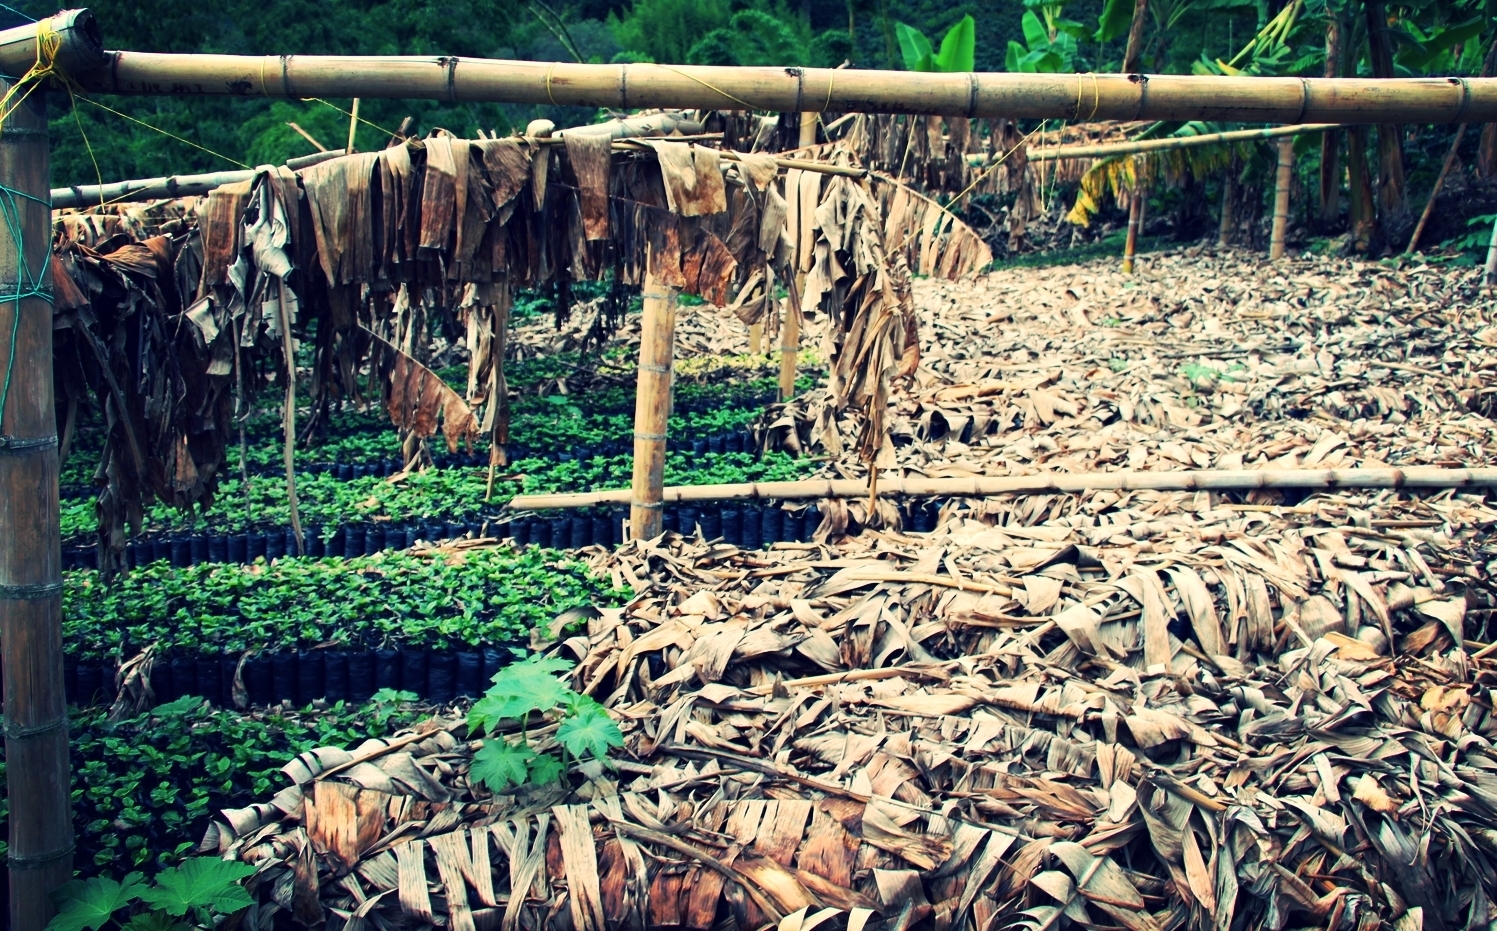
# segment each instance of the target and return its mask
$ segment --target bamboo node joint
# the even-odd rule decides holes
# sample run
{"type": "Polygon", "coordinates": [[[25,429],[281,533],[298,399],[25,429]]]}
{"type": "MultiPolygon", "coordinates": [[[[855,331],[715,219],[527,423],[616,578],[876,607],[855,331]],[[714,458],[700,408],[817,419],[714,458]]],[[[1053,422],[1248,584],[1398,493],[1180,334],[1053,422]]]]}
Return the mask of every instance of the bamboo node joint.
{"type": "Polygon", "coordinates": [[[10,453],[17,454],[56,448],[59,440],[55,434],[48,437],[40,437],[26,438],[7,435],[0,435],[0,454],[10,453]]]}
{"type": "Polygon", "coordinates": [[[31,584],[0,584],[0,600],[21,601],[41,600],[61,595],[63,588],[62,582],[31,584]]]}
{"type": "Polygon", "coordinates": [[[8,740],[24,739],[48,733],[66,727],[69,722],[65,715],[40,725],[22,726],[7,725],[4,729],[4,737],[8,740]]]}
{"type": "Polygon", "coordinates": [[[39,869],[71,856],[75,851],[75,845],[70,842],[67,846],[51,853],[25,856],[12,853],[7,856],[6,861],[8,867],[12,870],[22,870],[39,869]]]}

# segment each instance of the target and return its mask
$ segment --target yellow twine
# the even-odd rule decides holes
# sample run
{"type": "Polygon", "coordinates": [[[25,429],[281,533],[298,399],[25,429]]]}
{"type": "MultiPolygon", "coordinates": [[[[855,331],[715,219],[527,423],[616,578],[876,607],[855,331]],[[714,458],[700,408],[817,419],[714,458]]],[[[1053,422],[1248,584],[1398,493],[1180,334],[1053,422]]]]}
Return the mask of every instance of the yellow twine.
{"type": "Polygon", "coordinates": [[[55,77],[64,83],[71,93],[76,84],[57,64],[57,55],[61,46],[61,37],[48,19],[37,23],[37,58],[33,66],[0,97],[0,128],[13,111],[23,103],[36,88],[46,79],[55,77]]]}
{"type": "Polygon", "coordinates": [[[1075,110],[1075,119],[1080,120],[1080,114],[1083,101],[1084,77],[1091,76],[1094,92],[1094,104],[1092,110],[1087,118],[1087,122],[1095,117],[1100,107],[1100,93],[1097,75],[1091,71],[1084,74],[1078,74],[1078,98],[1075,110]]]}
{"type": "Polygon", "coordinates": [[[242,168],[248,169],[253,167],[242,162],[144,121],[119,111],[86,97],[79,96],[77,99],[88,103],[105,111],[154,131],[189,146],[200,150],[242,168]]]}
{"type": "Polygon", "coordinates": [[[672,66],[658,64],[655,66],[674,72],[690,79],[700,84],[730,100],[740,104],[749,111],[769,108],[759,108],[706,81],[672,66]]]}
{"type": "Polygon", "coordinates": [[[552,61],[550,64],[546,73],[545,81],[548,98],[553,106],[561,106],[555,101],[552,89],[552,78],[556,62],[552,61]]]}
{"type": "Polygon", "coordinates": [[[396,133],[390,131],[381,126],[351,112],[320,98],[311,97],[301,99],[320,103],[340,113],[381,132],[390,137],[395,137],[396,133]]]}

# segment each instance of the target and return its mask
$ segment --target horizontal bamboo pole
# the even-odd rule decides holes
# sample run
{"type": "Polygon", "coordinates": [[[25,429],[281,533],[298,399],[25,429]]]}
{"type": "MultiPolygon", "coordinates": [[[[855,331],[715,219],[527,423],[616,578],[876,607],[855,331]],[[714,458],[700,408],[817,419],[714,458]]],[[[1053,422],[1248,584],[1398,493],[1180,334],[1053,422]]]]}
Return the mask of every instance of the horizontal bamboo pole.
{"type": "MultiPolygon", "coordinates": [[[[1091,490],[1238,491],[1257,489],[1330,490],[1344,488],[1385,488],[1440,489],[1468,487],[1497,487],[1497,468],[1457,469],[1414,467],[1406,469],[1340,469],[1128,471],[1081,473],[1044,473],[1020,476],[953,478],[907,478],[880,475],[875,492],[880,496],[980,497],[1007,494],[1073,493],[1091,490]]],[[[814,479],[810,480],[665,487],[661,497],[666,504],[752,499],[787,500],[866,497],[870,492],[866,479],[814,479]]],[[[632,500],[629,488],[609,491],[515,496],[508,505],[513,510],[542,510],[625,504],[632,500]]]]}
{"type": "Polygon", "coordinates": [[[54,64],[66,73],[73,74],[101,67],[107,60],[100,30],[93,13],[86,9],[62,10],[43,21],[0,31],[0,76],[14,81],[27,73],[38,63],[37,31],[39,26],[46,25],[56,36],[57,40],[54,64]]]}
{"type": "Polygon", "coordinates": [[[590,64],[497,60],[453,57],[237,56],[115,51],[104,67],[75,76],[88,91],[124,94],[297,98],[345,97],[479,101],[617,108],[684,108],[814,112],[905,112],[956,116],[1128,120],[1208,120],[1272,123],[1428,123],[1497,121],[1497,78],[1359,79],[1174,75],[897,72],[849,69],[749,68],[650,64],[590,64]]]}
{"type": "MultiPolygon", "coordinates": [[[[85,185],[51,189],[52,209],[86,208],[104,203],[138,202],[206,194],[224,184],[238,183],[255,177],[257,170],[252,169],[114,182],[102,185],[85,185]]],[[[344,155],[344,150],[333,150],[290,159],[285,163],[287,168],[298,170],[344,155]]]]}
{"type": "MultiPolygon", "coordinates": [[[[1121,143],[1062,146],[1047,148],[1030,148],[1027,152],[1028,161],[1041,161],[1084,158],[1099,158],[1231,143],[1323,132],[1338,128],[1341,124],[1328,123],[1324,124],[1305,124],[1230,131],[1193,136],[1135,140],[1121,143]]],[[[980,165],[988,160],[988,156],[977,155],[974,162],[969,156],[969,162],[980,165]]]]}

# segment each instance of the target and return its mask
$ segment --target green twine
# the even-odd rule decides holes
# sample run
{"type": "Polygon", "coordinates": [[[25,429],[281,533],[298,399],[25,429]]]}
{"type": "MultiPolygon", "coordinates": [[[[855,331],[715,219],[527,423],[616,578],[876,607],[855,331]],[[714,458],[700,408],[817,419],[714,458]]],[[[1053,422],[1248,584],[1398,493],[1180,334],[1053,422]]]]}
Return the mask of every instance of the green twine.
{"type": "Polygon", "coordinates": [[[17,257],[17,276],[15,293],[4,295],[4,302],[14,302],[15,306],[9,340],[9,348],[3,383],[0,383],[0,444],[4,444],[3,431],[4,419],[13,372],[17,345],[22,300],[34,297],[43,299],[50,305],[53,299],[52,293],[43,287],[41,278],[27,266],[26,245],[21,225],[19,197],[30,200],[47,208],[50,216],[51,205],[50,198],[44,199],[0,184],[0,216],[16,247],[17,257]]]}

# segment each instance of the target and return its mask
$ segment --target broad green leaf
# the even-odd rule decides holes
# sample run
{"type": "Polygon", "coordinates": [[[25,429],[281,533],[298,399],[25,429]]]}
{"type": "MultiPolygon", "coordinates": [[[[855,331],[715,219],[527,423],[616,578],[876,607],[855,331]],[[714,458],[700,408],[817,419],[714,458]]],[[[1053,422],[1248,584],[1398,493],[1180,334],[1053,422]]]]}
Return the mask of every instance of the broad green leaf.
{"type": "Polygon", "coordinates": [[[474,756],[470,769],[470,778],[476,779],[493,792],[501,792],[510,785],[520,785],[526,782],[529,764],[536,758],[536,754],[527,746],[510,744],[502,740],[485,740],[482,747],[474,756]]]}
{"type": "Polygon", "coordinates": [[[1031,51],[1042,51],[1047,48],[1050,43],[1049,35],[1040,19],[1031,11],[1026,11],[1021,20],[1026,42],[1031,51]]]}
{"type": "Polygon", "coordinates": [[[1094,39],[1099,42],[1105,42],[1126,34],[1131,24],[1131,17],[1134,4],[1129,0],[1106,0],[1103,10],[1099,18],[1099,26],[1094,35],[1094,39]]]}
{"type": "Polygon", "coordinates": [[[470,712],[469,725],[476,730],[487,730],[500,720],[520,719],[532,711],[546,711],[565,701],[571,692],[554,674],[571,668],[570,662],[556,658],[533,656],[523,662],[511,664],[494,675],[494,683],[470,712]]]}
{"type": "Polygon", "coordinates": [[[906,70],[913,71],[931,71],[930,63],[932,55],[932,47],[928,39],[919,31],[901,22],[895,22],[895,29],[906,70]]]}
{"type": "Polygon", "coordinates": [[[133,873],[126,876],[122,883],[108,877],[95,877],[85,880],[72,880],[51,893],[53,901],[59,912],[46,926],[46,931],[81,931],[98,929],[110,920],[114,912],[139,899],[144,888],[142,874],[133,873]]]}
{"type": "Polygon", "coordinates": [[[1012,73],[1022,72],[1021,61],[1027,53],[1027,49],[1016,41],[1010,40],[1008,46],[1005,58],[1005,70],[1012,73]]]}
{"type": "Polygon", "coordinates": [[[563,774],[564,768],[560,760],[550,754],[537,754],[529,765],[529,781],[535,785],[545,785],[557,781],[563,774]]]}
{"type": "Polygon", "coordinates": [[[933,71],[949,73],[969,72],[975,70],[975,21],[970,14],[965,16],[949,29],[942,40],[940,51],[932,60],[933,71]]]}
{"type": "Polygon", "coordinates": [[[586,708],[562,721],[557,732],[557,739],[568,752],[579,759],[587,754],[600,759],[606,756],[609,748],[623,746],[623,736],[616,723],[599,707],[586,708]]]}
{"type": "Polygon", "coordinates": [[[157,875],[155,887],[141,891],[140,898],[148,904],[161,909],[171,916],[183,916],[191,909],[209,908],[226,915],[254,903],[239,882],[255,873],[255,869],[247,864],[210,857],[187,859],[181,866],[163,871],[157,875]]]}
{"type": "Polygon", "coordinates": [[[189,925],[175,920],[162,911],[153,911],[137,914],[128,922],[122,926],[122,931],[193,931],[189,925]]]}

